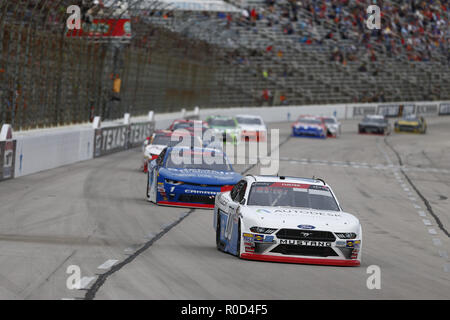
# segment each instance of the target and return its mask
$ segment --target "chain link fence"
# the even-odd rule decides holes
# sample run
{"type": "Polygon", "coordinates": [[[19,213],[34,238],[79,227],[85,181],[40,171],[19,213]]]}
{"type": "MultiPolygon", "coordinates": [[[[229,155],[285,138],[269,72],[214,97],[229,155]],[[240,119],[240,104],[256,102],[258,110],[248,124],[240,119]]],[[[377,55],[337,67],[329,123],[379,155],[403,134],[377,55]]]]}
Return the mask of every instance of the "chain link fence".
{"type": "Polygon", "coordinates": [[[199,40],[189,39],[163,28],[150,24],[148,19],[153,13],[164,9],[160,3],[145,1],[145,11],[141,6],[144,1],[135,1],[125,10],[121,11],[116,8],[107,9],[90,4],[86,5],[86,1],[64,0],[0,0],[0,122],[12,124],[15,130],[19,130],[85,122],[92,120],[95,115],[100,115],[104,119],[120,119],[126,111],[134,115],[146,114],[150,109],[159,112],[178,111],[182,108],[191,108],[196,105],[214,107],[210,94],[219,86],[215,76],[217,69],[216,62],[221,54],[220,50],[199,40]],[[84,35],[70,33],[65,23],[70,16],[66,9],[72,5],[78,5],[82,11],[82,27],[84,35]],[[111,32],[124,18],[131,26],[131,37],[115,37],[111,32]],[[96,32],[86,35],[86,30],[92,30],[106,25],[110,33],[96,32]]]}

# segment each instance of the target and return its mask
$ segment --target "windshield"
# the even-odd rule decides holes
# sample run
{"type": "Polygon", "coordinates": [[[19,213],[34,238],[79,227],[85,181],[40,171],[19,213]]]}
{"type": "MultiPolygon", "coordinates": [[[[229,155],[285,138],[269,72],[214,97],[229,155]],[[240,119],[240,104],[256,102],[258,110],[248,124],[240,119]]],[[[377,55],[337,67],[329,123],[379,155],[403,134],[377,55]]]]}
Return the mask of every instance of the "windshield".
{"type": "Polygon", "coordinates": [[[238,117],[236,118],[239,124],[259,125],[261,125],[262,124],[260,119],[258,118],[252,118],[242,117],[238,117]]]}
{"type": "Polygon", "coordinates": [[[250,191],[248,201],[248,205],[257,206],[282,206],[308,208],[322,210],[340,211],[338,205],[331,192],[327,187],[323,186],[312,185],[306,184],[277,182],[273,183],[265,183],[259,182],[253,184],[250,191]]]}
{"type": "Polygon", "coordinates": [[[381,118],[367,117],[365,117],[363,121],[365,122],[380,123],[385,123],[385,119],[381,118]]]}
{"type": "Polygon", "coordinates": [[[204,170],[225,171],[233,171],[224,153],[219,151],[194,151],[183,149],[173,149],[167,158],[165,168],[190,169],[200,169],[204,170]]]}
{"type": "Polygon", "coordinates": [[[324,122],[330,124],[334,124],[336,122],[335,119],[331,118],[324,118],[324,122]]]}
{"type": "Polygon", "coordinates": [[[236,127],[236,122],[232,119],[227,119],[213,118],[208,121],[208,122],[210,126],[230,127],[236,127]]]}
{"type": "Polygon", "coordinates": [[[311,124],[321,124],[321,121],[319,119],[309,118],[299,118],[299,120],[298,121],[302,123],[311,124]]]}
{"type": "Polygon", "coordinates": [[[184,128],[192,127],[193,125],[193,123],[189,122],[177,122],[179,123],[175,123],[172,128],[174,130],[184,128]]]}

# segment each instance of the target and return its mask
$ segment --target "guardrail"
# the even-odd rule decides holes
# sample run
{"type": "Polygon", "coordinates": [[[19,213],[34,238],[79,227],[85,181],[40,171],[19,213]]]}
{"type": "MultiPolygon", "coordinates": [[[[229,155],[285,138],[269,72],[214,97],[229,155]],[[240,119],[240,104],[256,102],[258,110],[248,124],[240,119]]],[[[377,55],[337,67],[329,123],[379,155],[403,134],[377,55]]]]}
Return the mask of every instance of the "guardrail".
{"type": "Polygon", "coordinates": [[[390,116],[400,116],[406,113],[414,113],[422,115],[435,116],[450,115],[450,101],[425,102],[415,102],[372,104],[350,104],[328,105],[245,108],[203,109],[200,113],[200,108],[196,107],[194,111],[188,112],[184,109],[180,112],[155,115],[152,110],[148,115],[131,119],[129,114],[125,114],[123,120],[111,122],[102,123],[99,117],[95,118],[93,124],[69,126],[60,128],[42,129],[13,133],[11,125],[3,125],[0,136],[0,181],[22,176],[107,155],[139,146],[150,135],[157,129],[167,128],[172,121],[179,118],[204,120],[208,116],[214,114],[228,115],[245,114],[253,114],[262,116],[266,123],[277,122],[294,121],[300,114],[307,114],[321,116],[335,116],[340,119],[356,119],[374,113],[390,116]]]}

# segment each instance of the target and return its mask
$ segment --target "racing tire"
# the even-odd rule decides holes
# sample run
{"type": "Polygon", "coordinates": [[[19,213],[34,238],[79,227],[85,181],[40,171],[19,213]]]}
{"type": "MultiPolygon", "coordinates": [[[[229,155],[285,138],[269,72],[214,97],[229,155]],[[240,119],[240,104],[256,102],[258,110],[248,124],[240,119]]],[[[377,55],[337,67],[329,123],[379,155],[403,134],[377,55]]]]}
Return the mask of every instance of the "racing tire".
{"type": "MultiPolygon", "coordinates": [[[[147,186],[146,191],[147,189],[146,196],[147,201],[152,202],[156,204],[157,204],[156,198],[157,196],[155,193],[155,200],[154,202],[150,200],[150,192],[149,177],[150,173],[148,170],[147,175],[147,186]]],[[[156,190],[155,188],[155,192],[156,194],[156,190]]]]}
{"type": "Polygon", "coordinates": [[[242,237],[241,230],[241,221],[239,218],[238,227],[238,236],[237,245],[236,256],[239,258],[241,258],[241,241],[242,237]]]}
{"type": "Polygon", "coordinates": [[[146,193],[146,197],[148,201],[149,198],[149,173],[147,170],[147,182],[146,193]]]}
{"type": "Polygon", "coordinates": [[[221,221],[220,216],[221,215],[217,214],[217,218],[216,235],[216,248],[220,251],[224,251],[225,246],[220,239],[221,221]]]}

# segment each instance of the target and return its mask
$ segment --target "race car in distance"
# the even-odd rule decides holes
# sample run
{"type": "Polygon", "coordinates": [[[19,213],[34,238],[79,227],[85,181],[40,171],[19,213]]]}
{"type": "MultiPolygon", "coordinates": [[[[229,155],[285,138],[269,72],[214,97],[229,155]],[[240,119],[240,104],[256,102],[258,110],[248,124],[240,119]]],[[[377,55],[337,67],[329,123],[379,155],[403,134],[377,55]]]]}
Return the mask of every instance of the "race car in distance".
{"type": "Polygon", "coordinates": [[[240,141],[241,131],[239,127],[238,123],[234,117],[224,116],[209,116],[206,120],[210,128],[214,129],[217,133],[222,135],[224,142],[231,142],[236,144],[240,141]]]}
{"type": "Polygon", "coordinates": [[[158,158],[150,162],[147,180],[147,200],[160,205],[165,205],[185,207],[208,208],[213,208],[216,194],[231,190],[236,183],[243,177],[234,171],[225,154],[219,150],[207,148],[168,147],[161,152],[158,158]]]}
{"type": "Polygon", "coordinates": [[[402,119],[395,122],[394,127],[395,132],[405,132],[420,133],[425,134],[427,129],[427,124],[423,116],[419,116],[410,114],[412,115],[405,115],[402,119]]]}
{"type": "Polygon", "coordinates": [[[168,130],[173,131],[180,129],[194,128],[196,125],[202,128],[208,128],[208,124],[206,122],[199,120],[192,120],[180,119],[176,119],[178,120],[174,120],[168,129],[168,130]]]}
{"type": "Polygon", "coordinates": [[[353,215],[343,212],[331,188],[323,180],[275,176],[257,176],[247,175],[233,187],[230,192],[221,193],[216,196],[214,211],[213,226],[216,232],[216,245],[218,249],[245,259],[280,262],[315,264],[343,266],[359,266],[361,259],[362,229],[359,220],[353,215]]]}
{"type": "Polygon", "coordinates": [[[191,132],[187,131],[180,131],[174,132],[166,130],[157,130],[153,135],[144,142],[143,155],[143,172],[147,172],[148,168],[148,163],[158,157],[162,150],[169,146],[174,146],[181,145],[190,147],[191,146],[195,146],[202,147],[202,142],[199,137],[194,136],[191,132]]]}
{"type": "Polygon", "coordinates": [[[371,133],[378,134],[387,135],[391,133],[391,128],[389,123],[386,117],[382,115],[366,115],[362,121],[358,124],[358,131],[360,134],[363,133],[371,133]]]}
{"type": "Polygon", "coordinates": [[[292,132],[293,136],[305,136],[323,138],[327,138],[327,129],[325,124],[322,118],[313,116],[301,115],[298,119],[292,126],[292,132]]]}
{"type": "Polygon", "coordinates": [[[341,135],[341,124],[337,119],[336,117],[330,117],[322,117],[323,122],[324,122],[327,129],[327,136],[335,137],[339,137],[337,136],[341,135]]]}
{"type": "Polygon", "coordinates": [[[267,128],[261,116],[255,115],[236,115],[236,119],[241,130],[241,139],[244,141],[253,141],[262,142],[266,141],[267,135],[267,128]]]}

